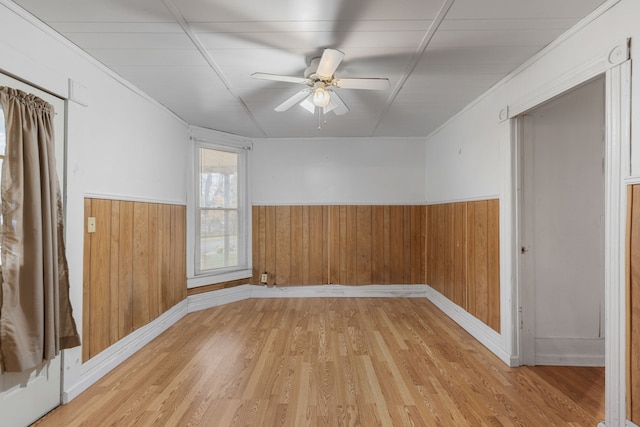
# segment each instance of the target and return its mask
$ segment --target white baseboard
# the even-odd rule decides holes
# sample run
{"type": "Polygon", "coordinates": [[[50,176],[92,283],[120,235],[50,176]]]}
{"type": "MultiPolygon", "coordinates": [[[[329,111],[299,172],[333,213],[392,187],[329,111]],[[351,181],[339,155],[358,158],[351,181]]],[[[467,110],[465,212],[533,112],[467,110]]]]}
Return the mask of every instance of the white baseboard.
{"type": "Polygon", "coordinates": [[[504,350],[501,335],[497,332],[454,303],[432,288],[427,286],[426,297],[435,305],[447,315],[505,363],[510,366],[517,366],[517,358],[513,357],[504,350]]]}
{"type": "Polygon", "coordinates": [[[230,288],[222,289],[188,296],[187,299],[188,312],[190,313],[234,302],[251,298],[251,285],[246,284],[244,285],[237,286],[230,288]]]}
{"type": "Polygon", "coordinates": [[[552,338],[536,338],[536,344],[535,365],[542,365],[569,366],[590,366],[605,367],[605,342],[604,338],[596,339],[552,338]]]}
{"type": "Polygon", "coordinates": [[[229,303],[251,298],[298,298],[321,297],[426,297],[426,285],[369,285],[355,286],[333,285],[291,286],[272,287],[246,284],[226,289],[217,290],[189,296],[187,299],[189,312],[193,312],[229,303]]]}
{"type": "Polygon", "coordinates": [[[179,303],[148,324],[134,331],[89,360],[82,364],[80,380],[68,389],[63,391],[62,396],[62,403],[67,403],[76,397],[85,390],[140,349],[166,330],[187,314],[187,302],[186,300],[179,303]]]}
{"type": "Polygon", "coordinates": [[[426,285],[358,285],[354,286],[338,285],[330,285],[295,286],[279,287],[273,287],[250,285],[251,298],[289,298],[322,297],[415,297],[422,298],[426,297],[426,285]]]}

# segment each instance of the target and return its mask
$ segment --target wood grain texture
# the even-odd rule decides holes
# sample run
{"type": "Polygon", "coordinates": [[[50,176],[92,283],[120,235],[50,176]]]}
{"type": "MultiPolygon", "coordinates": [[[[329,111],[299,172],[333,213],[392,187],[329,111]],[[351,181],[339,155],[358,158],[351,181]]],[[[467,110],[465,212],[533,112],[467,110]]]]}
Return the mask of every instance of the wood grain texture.
{"type": "Polygon", "coordinates": [[[629,362],[627,368],[627,393],[628,397],[627,406],[629,411],[628,418],[636,424],[640,423],[640,185],[633,185],[631,190],[629,199],[630,209],[628,221],[628,246],[629,250],[628,267],[628,285],[627,292],[628,305],[627,309],[628,315],[627,353],[629,362]]]}
{"type": "Polygon", "coordinates": [[[427,225],[426,236],[426,260],[427,284],[495,330],[500,332],[500,295],[499,200],[482,200],[478,201],[432,205],[428,206],[425,217],[427,225]]]}
{"type": "Polygon", "coordinates": [[[83,361],[86,361],[136,329],[145,325],[186,297],[186,210],[184,206],[165,205],[137,202],[86,198],[85,203],[85,226],[88,217],[96,217],[96,233],[87,233],[85,229],[83,288],[83,361]]]}
{"type": "Polygon", "coordinates": [[[261,206],[253,208],[253,223],[259,225],[254,230],[254,274],[253,283],[257,284],[255,271],[268,272],[269,283],[281,286],[323,284],[363,285],[372,284],[427,284],[495,330],[500,331],[499,200],[476,201],[424,206],[396,206],[343,205],[325,206],[261,206]]]}
{"type": "Polygon", "coordinates": [[[259,277],[256,272],[267,273],[271,284],[286,286],[295,285],[339,284],[348,285],[391,284],[425,284],[426,258],[426,206],[333,205],[329,206],[254,206],[252,211],[254,228],[253,241],[254,284],[259,284],[259,277]]]}
{"type": "Polygon", "coordinates": [[[604,369],[583,367],[508,367],[425,299],[375,298],[309,298],[305,299],[251,299],[189,314],[71,402],[56,409],[36,423],[36,427],[109,425],[128,426],[435,426],[594,426],[604,418],[604,369]]]}

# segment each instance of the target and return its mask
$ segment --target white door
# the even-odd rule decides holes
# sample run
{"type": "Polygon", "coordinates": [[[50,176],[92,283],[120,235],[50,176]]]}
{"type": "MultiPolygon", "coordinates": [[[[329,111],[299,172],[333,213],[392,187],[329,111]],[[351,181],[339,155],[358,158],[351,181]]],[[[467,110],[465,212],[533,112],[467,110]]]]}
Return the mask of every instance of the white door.
{"type": "MultiPolygon", "coordinates": [[[[31,371],[22,373],[0,373],[0,422],[3,427],[22,427],[28,425],[60,404],[61,390],[61,357],[59,356],[31,371]]],[[[0,73],[0,86],[6,86],[22,90],[28,93],[32,93],[54,105],[56,113],[54,123],[58,177],[63,192],[64,190],[64,148],[65,106],[63,100],[46,93],[0,73]]],[[[0,141],[4,135],[4,116],[2,116],[0,127],[0,141]]]]}
{"type": "Polygon", "coordinates": [[[521,119],[522,131],[522,162],[521,259],[520,281],[521,285],[523,318],[522,350],[523,362],[527,364],[604,366],[604,210],[605,206],[604,169],[605,91],[603,78],[599,78],[529,112],[521,119]]]}

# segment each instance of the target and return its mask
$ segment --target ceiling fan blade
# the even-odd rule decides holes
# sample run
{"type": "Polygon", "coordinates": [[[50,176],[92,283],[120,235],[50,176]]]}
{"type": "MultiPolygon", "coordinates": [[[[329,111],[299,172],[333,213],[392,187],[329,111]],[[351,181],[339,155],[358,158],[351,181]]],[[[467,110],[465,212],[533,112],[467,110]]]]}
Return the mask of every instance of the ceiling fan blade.
{"type": "Polygon", "coordinates": [[[309,96],[310,89],[303,89],[292,96],[285,101],[281,104],[274,108],[276,112],[282,112],[286,111],[299,102],[303,99],[309,96]]]}
{"type": "Polygon", "coordinates": [[[338,95],[334,92],[330,92],[331,100],[330,104],[328,105],[336,105],[331,110],[338,116],[346,114],[349,110],[349,109],[338,95]]]}
{"type": "Polygon", "coordinates": [[[334,79],[332,83],[335,86],[339,88],[350,89],[381,90],[386,90],[389,86],[389,80],[385,78],[344,78],[342,79],[334,79]]]}
{"type": "Polygon", "coordinates": [[[254,73],[250,76],[255,79],[261,79],[263,80],[278,81],[301,84],[309,84],[311,83],[310,79],[298,77],[278,75],[263,73],[254,73]]]}
{"type": "Polygon", "coordinates": [[[317,75],[323,78],[328,79],[332,77],[335,71],[338,67],[342,61],[344,57],[344,53],[340,51],[333,49],[325,49],[318,65],[316,72],[317,75]]]}
{"type": "Polygon", "coordinates": [[[300,106],[307,110],[308,111],[313,114],[315,114],[315,110],[316,106],[313,102],[313,94],[311,93],[304,101],[300,103],[300,106]]]}

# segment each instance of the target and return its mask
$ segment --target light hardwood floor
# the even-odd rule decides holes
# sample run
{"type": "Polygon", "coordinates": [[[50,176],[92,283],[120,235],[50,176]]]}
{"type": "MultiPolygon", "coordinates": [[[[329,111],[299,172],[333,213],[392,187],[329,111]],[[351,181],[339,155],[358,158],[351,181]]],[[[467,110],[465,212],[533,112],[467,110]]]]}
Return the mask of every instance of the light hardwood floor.
{"type": "Polygon", "coordinates": [[[190,314],[70,403],[55,410],[35,424],[39,427],[56,426],[313,426],[551,426],[555,425],[594,426],[604,418],[604,370],[600,368],[531,367],[509,368],[425,299],[383,298],[309,298],[305,299],[251,299],[190,314]]]}

